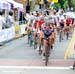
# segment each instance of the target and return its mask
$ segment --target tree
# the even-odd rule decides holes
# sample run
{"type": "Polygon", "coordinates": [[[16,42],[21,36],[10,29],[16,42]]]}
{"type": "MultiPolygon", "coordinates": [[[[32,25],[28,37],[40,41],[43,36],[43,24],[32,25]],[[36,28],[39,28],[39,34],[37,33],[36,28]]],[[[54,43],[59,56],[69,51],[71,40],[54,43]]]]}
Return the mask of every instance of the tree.
{"type": "Polygon", "coordinates": [[[60,0],[60,1],[61,8],[65,8],[64,7],[65,0],[60,0]]]}
{"type": "Polygon", "coordinates": [[[73,7],[75,10],[75,0],[67,0],[68,2],[69,8],[73,7]]]}
{"type": "Polygon", "coordinates": [[[68,7],[68,4],[66,0],[59,0],[58,3],[55,3],[55,7],[58,8],[64,8],[68,7]]]}
{"type": "Polygon", "coordinates": [[[60,3],[54,3],[54,8],[56,9],[60,9],[61,7],[60,3]]]}
{"type": "Polygon", "coordinates": [[[69,6],[67,1],[65,1],[63,5],[64,8],[68,8],[69,6]]]}

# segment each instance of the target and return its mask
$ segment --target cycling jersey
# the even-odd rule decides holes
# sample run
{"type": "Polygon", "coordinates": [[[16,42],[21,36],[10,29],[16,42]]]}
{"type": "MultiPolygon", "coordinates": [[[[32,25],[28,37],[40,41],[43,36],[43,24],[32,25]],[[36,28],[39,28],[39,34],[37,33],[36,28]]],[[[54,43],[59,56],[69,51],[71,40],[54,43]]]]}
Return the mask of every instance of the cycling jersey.
{"type": "Polygon", "coordinates": [[[66,23],[67,25],[71,24],[72,20],[69,18],[66,19],[66,23]]]}
{"type": "Polygon", "coordinates": [[[46,39],[46,41],[51,34],[52,34],[53,30],[53,29],[46,30],[46,28],[43,29],[44,35],[44,39],[46,39]]]}
{"type": "Polygon", "coordinates": [[[45,22],[41,21],[36,22],[38,23],[38,26],[41,31],[42,25],[42,24],[45,22]]]}

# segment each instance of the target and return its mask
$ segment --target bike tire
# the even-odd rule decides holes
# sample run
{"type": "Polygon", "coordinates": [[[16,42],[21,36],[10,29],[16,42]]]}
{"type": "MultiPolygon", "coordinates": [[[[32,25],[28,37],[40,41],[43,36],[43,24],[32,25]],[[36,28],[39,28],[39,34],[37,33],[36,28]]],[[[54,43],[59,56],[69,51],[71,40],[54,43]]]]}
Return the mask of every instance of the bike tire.
{"type": "Polygon", "coordinates": [[[32,45],[32,39],[30,37],[30,48],[32,45]]]}
{"type": "Polygon", "coordinates": [[[35,40],[34,42],[34,49],[38,48],[37,47],[37,44],[35,40]]]}
{"type": "Polygon", "coordinates": [[[74,61],[73,70],[75,70],[75,63],[74,61]]]}
{"type": "Polygon", "coordinates": [[[45,56],[45,66],[47,66],[49,61],[49,56],[50,48],[47,44],[45,56]]]}
{"type": "Polygon", "coordinates": [[[61,42],[61,31],[59,37],[59,42],[61,42]]]}
{"type": "Polygon", "coordinates": [[[41,45],[40,43],[39,48],[39,55],[41,55],[42,54],[41,45]]]}
{"type": "Polygon", "coordinates": [[[45,66],[49,65],[48,64],[48,57],[46,56],[45,62],[45,66]]]}
{"type": "Polygon", "coordinates": [[[66,34],[66,38],[68,41],[69,34],[68,36],[68,31],[66,34]]]}
{"type": "Polygon", "coordinates": [[[28,36],[28,45],[30,42],[30,38],[28,36]]]}

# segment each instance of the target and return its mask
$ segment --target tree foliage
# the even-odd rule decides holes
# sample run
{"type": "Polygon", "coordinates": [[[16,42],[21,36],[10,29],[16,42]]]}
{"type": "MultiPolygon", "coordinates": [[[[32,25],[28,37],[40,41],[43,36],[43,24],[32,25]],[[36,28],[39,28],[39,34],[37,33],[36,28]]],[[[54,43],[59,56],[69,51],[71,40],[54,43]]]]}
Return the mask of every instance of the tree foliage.
{"type": "Polygon", "coordinates": [[[59,2],[54,4],[55,8],[67,8],[68,6],[68,4],[66,0],[63,0],[59,2]]]}

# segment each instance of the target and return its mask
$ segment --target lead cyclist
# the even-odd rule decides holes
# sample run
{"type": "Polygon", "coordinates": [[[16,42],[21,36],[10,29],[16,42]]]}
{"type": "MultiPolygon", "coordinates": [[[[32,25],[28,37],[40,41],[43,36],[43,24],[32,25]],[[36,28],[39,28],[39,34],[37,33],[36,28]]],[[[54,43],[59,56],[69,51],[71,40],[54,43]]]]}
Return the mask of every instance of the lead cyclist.
{"type": "Polygon", "coordinates": [[[54,31],[52,27],[50,26],[53,25],[49,22],[45,22],[44,26],[42,27],[41,36],[43,39],[43,52],[42,50],[43,58],[41,59],[45,60],[45,53],[46,49],[46,45],[48,42],[50,47],[52,45],[51,40],[51,36],[53,31],[54,31]],[[49,38],[49,42],[48,40],[49,38]]]}

